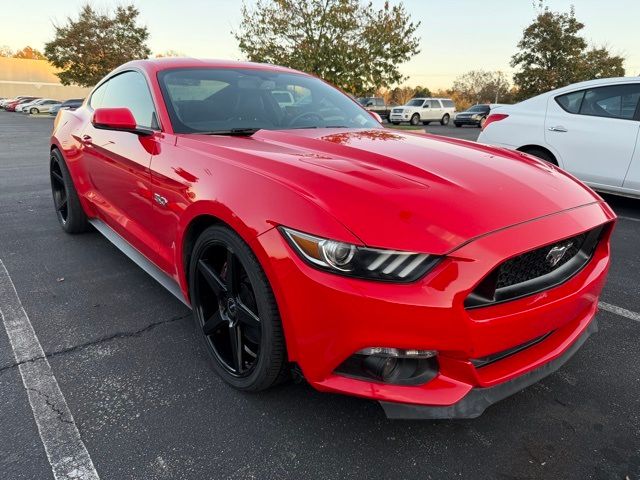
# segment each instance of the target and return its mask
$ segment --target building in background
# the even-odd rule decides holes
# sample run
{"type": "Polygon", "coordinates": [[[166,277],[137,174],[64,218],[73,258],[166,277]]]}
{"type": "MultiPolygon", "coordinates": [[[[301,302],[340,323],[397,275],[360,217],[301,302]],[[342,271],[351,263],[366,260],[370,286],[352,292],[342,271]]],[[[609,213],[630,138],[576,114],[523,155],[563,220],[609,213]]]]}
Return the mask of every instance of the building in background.
{"type": "Polygon", "coordinates": [[[54,74],[58,70],[45,60],[37,60],[0,57],[0,98],[11,98],[21,95],[43,97],[61,100],[72,98],[84,98],[91,89],[77,86],[65,86],[60,83],[59,78],[54,74]]]}

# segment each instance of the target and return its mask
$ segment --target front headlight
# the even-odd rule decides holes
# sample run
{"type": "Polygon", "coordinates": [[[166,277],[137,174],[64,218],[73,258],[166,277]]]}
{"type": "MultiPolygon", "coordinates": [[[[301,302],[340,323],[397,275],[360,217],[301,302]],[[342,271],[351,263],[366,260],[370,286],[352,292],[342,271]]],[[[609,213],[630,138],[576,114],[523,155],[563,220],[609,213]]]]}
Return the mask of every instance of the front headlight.
{"type": "Polygon", "coordinates": [[[364,247],[347,243],[319,237],[283,227],[278,227],[289,243],[304,261],[320,269],[343,275],[359,278],[374,280],[405,283],[414,281],[425,275],[439,261],[440,257],[426,254],[364,247]]]}

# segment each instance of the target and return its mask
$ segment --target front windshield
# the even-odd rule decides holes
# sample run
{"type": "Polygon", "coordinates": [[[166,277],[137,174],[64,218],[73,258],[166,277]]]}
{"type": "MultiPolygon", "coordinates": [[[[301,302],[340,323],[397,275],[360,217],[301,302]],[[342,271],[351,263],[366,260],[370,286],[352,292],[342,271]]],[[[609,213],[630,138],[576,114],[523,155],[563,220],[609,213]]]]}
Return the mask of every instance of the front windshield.
{"type": "Polygon", "coordinates": [[[242,129],[259,129],[282,130],[298,128],[382,128],[375,120],[348,97],[318,79],[299,74],[255,69],[208,68],[204,69],[178,69],[161,71],[158,76],[161,88],[175,133],[211,133],[242,129]]]}
{"type": "Polygon", "coordinates": [[[424,102],[424,100],[420,99],[412,99],[405,105],[408,106],[422,106],[422,105],[424,102]]]}

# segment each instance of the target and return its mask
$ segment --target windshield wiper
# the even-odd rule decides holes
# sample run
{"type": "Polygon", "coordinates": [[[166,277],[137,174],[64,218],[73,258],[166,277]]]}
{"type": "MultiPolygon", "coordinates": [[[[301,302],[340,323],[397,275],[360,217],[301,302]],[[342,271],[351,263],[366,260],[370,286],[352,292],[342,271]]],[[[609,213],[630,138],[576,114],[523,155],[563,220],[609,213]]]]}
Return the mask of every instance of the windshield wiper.
{"type": "Polygon", "coordinates": [[[250,136],[262,129],[260,128],[231,128],[233,129],[210,131],[212,132],[202,132],[202,134],[207,135],[218,135],[241,136],[250,136]]]}

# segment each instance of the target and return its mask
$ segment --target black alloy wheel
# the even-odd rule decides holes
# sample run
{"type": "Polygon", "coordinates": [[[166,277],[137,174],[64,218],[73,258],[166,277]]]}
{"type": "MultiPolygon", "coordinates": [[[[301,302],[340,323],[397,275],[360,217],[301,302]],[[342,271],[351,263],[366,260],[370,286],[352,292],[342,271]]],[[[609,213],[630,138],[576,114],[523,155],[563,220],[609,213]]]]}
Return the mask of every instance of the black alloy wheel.
{"type": "Polygon", "coordinates": [[[241,390],[256,391],[263,390],[284,379],[287,373],[287,365],[283,334],[277,307],[272,291],[262,270],[250,249],[234,231],[222,226],[213,226],[206,229],[196,242],[190,263],[190,295],[197,328],[213,361],[212,365],[218,374],[228,383],[241,390]]]}
{"type": "Polygon", "coordinates": [[[60,164],[57,160],[52,157],[50,173],[54,205],[59,221],[63,226],[67,223],[68,217],[68,195],[60,164]]]}
{"type": "Polygon", "coordinates": [[[89,225],[87,217],[81,205],[70,174],[64,159],[58,150],[54,148],[51,152],[50,157],[50,178],[55,211],[59,222],[64,231],[68,233],[81,233],[89,230],[89,225]]]}

